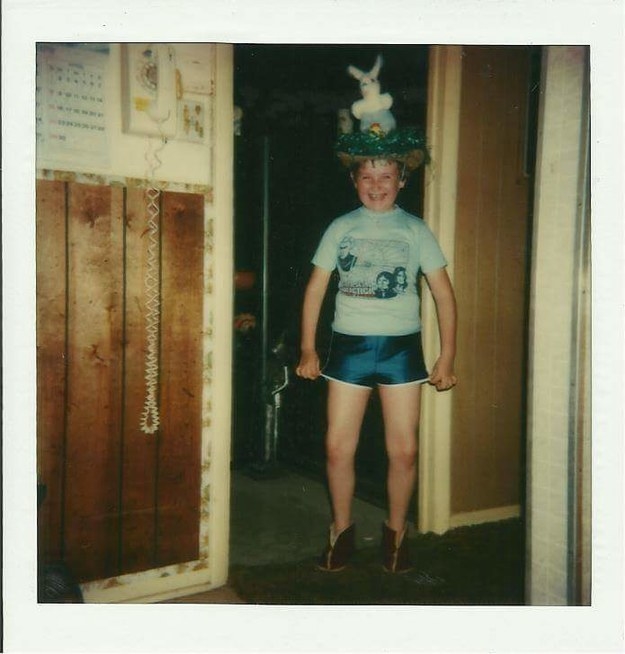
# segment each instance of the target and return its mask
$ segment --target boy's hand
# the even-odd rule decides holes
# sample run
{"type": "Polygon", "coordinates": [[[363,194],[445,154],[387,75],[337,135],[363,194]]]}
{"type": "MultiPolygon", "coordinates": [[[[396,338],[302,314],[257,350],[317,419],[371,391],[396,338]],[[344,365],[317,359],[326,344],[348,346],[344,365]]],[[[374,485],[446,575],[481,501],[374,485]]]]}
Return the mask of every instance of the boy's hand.
{"type": "Polygon", "coordinates": [[[428,380],[431,385],[435,386],[438,391],[448,390],[457,384],[457,378],[453,370],[453,361],[449,361],[440,356],[434,366],[428,380]]]}
{"type": "Polygon", "coordinates": [[[320,375],[320,370],[319,359],[316,351],[306,351],[301,354],[300,362],[295,371],[298,376],[303,378],[312,380],[317,379],[320,375]]]}

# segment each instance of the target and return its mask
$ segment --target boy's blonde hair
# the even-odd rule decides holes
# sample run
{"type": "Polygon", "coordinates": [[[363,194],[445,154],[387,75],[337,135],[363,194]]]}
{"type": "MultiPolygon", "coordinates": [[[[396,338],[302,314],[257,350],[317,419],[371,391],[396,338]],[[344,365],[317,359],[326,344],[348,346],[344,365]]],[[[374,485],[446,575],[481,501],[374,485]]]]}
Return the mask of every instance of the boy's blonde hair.
{"type": "Polygon", "coordinates": [[[400,181],[407,181],[412,171],[404,162],[392,157],[379,157],[371,158],[359,157],[352,160],[349,165],[350,176],[354,179],[362,166],[364,164],[369,161],[375,166],[375,162],[383,162],[396,164],[399,173],[400,181]]]}

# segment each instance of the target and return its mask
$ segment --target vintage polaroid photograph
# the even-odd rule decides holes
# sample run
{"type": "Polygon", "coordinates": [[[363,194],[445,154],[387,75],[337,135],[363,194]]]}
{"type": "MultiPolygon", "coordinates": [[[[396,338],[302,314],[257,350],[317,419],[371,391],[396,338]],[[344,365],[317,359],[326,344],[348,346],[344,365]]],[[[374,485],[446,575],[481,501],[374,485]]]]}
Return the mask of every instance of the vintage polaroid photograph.
{"type": "Polygon", "coordinates": [[[9,651],[610,651],[623,646],[622,439],[623,307],[623,129],[622,2],[493,3],[444,1],[422,9],[394,0],[383,7],[319,2],[193,7],[94,6],[68,24],[73,3],[5,5],[3,46],[4,268],[4,645],[9,651]]]}

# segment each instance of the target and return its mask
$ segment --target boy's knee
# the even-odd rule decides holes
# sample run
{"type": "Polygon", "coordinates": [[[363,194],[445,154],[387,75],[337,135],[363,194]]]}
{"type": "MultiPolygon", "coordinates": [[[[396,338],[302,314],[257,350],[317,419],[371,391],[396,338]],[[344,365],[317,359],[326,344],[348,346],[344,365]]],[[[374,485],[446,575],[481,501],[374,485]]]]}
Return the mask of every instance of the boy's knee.
{"type": "Polygon", "coordinates": [[[408,443],[410,444],[392,445],[387,448],[387,454],[390,461],[397,465],[407,468],[415,466],[417,459],[417,448],[416,444],[408,443]]]}
{"type": "Polygon", "coordinates": [[[326,455],[329,463],[338,463],[351,460],[355,455],[355,447],[351,442],[347,442],[344,440],[339,439],[335,440],[328,440],[326,444],[326,455]]]}

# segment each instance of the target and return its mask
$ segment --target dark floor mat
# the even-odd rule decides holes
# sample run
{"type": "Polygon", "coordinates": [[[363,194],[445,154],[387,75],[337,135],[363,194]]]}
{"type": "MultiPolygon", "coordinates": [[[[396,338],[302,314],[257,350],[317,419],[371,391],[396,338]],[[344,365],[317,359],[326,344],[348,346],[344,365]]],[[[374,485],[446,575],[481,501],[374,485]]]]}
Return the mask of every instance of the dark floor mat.
{"type": "Polygon", "coordinates": [[[430,534],[410,536],[409,545],[415,568],[409,572],[398,575],[389,574],[382,569],[377,546],[360,549],[347,569],[335,574],[318,571],[314,560],[309,560],[282,565],[236,566],[231,569],[230,584],[245,602],[254,604],[367,605],[522,605],[524,601],[524,531],[520,520],[509,520],[496,523],[455,529],[441,536],[430,534]]]}

